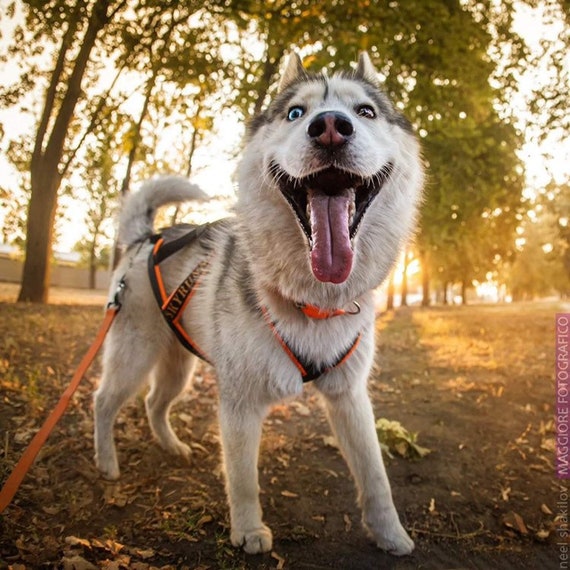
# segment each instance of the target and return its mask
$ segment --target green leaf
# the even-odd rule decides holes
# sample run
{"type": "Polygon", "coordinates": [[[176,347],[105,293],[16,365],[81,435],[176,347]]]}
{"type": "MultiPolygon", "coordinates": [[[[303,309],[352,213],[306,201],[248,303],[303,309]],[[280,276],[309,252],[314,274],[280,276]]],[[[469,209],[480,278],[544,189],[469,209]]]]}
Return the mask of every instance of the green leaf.
{"type": "Polygon", "coordinates": [[[410,432],[402,426],[400,422],[389,420],[385,418],[381,418],[376,421],[376,429],[381,448],[391,459],[396,455],[409,459],[420,459],[429,454],[431,450],[416,443],[418,434],[410,432]]]}

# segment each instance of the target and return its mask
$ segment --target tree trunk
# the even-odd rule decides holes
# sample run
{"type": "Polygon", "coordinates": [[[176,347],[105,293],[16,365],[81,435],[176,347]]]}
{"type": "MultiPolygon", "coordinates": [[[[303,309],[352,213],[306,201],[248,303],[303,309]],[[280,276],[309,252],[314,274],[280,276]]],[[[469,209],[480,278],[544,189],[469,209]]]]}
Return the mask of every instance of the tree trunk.
{"type": "Polygon", "coordinates": [[[466,305],[468,304],[467,297],[467,282],[465,279],[461,281],[461,291],[462,301],[462,305],[466,305]]]}
{"type": "Polygon", "coordinates": [[[401,289],[401,306],[407,306],[408,284],[407,274],[408,264],[408,252],[407,247],[404,251],[403,264],[402,282],[401,289]]]}
{"type": "MultiPolygon", "coordinates": [[[[202,102],[200,101],[197,106],[195,116],[194,126],[190,142],[190,147],[187,158],[187,166],[185,174],[186,178],[190,178],[192,173],[194,156],[198,143],[199,138],[201,138],[201,132],[197,125],[199,122],[199,118],[203,108],[202,102]]],[[[180,205],[177,204],[171,218],[171,225],[175,225],[177,223],[177,219],[180,212],[180,205]]]]}
{"type": "MultiPolygon", "coordinates": [[[[121,185],[120,196],[123,202],[130,190],[130,186],[132,169],[141,140],[141,133],[142,125],[147,115],[151,98],[156,82],[160,66],[161,57],[167,50],[169,43],[169,39],[176,24],[174,19],[161,39],[163,43],[158,56],[154,57],[152,47],[149,55],[152,66],[152,73],[147,83],[145,97],[139,118],[135,126],[135,130],[133,138],[133,145],[129,153],[125,175],[121,185]]],[[[112,257],[112,266],[114,270],[117,267],[121,257],[121,249],[117,239],[115,240],[112,257]]]]}
{"type": "Polygon", "coordinates": [[[393,269],[390,274],[387,290],[387,303],[386,310],[392,310],[394,307],[394,274],[395,270],[393,269]]]}
{"type": "Polygon", "coordinates": [[[96,287],[96,281],[97,259],[96,250],[99,237],[99,224],[95,224],[95,228],[93,233],[91,242],[89,246],[89,289],[94,290],[96,287]]]}
{"type": "MultiPolygon", "coordinates": [[[[130,190],[132,168],[134,164],[141,139],[141,132],[142,126],[147,114],[150,101],[157,77],[157,68],[155,68],[147,83],[147,88],[145,93],[145,97],[139,118],[134,127],[133,139],[132,146],[129,152],[125,174],[122,181],[120,191],[120,198],[123,203],[130,190]]],[[[115,240],[112,256],[112,266],[115,270],[121,258],[121,248],[117,238],[115,240]]]]}
{"type": "Polygon", "coordinates": [[[57,207],[57,194],[60,182],[59,178],[47,170],[42,177],[40,162],[40,172],[32,172],[32,191],[27,213],[26,254],[23,269],[23,277],[18,299],[19,302],[26,302],[47,303],[48,295],[51,272],[51,258],[54,226],[57,207]]]}
{"type": "Polygon", "coordinates": [[[198,128],[199,120],[203,107],[202,101],[200,101],[197,106],[196,111],[193,131],[192,133],[189,152],[187,158],[187,166],[185,174],[187,178],[190,178],[192,172],[194,156],[198,141],[202,134],[200,129],[198,128]]]}
{"type": "Polygon", "coordinates": [[[272,48],[268,47],[263,67],[263,72],[257,87],[257,98],[254,107],[254,116],[259,114],[261,111],[267,94],[272,83],[272,79],[278,70],[279,63],[285,51],[283,48],[279,47],[274,55],[269,54],[272,48]]]}
{"type": "Polygon", "coordinates": [[[157,73],[155,70],[148,82],[142,109],[137,122],[134,126],[133,141],[132,146],[129,152],[125,174],[120,189],[121,198],[124,199],[129,192],[132,169],[141,140],[141,132],[142,126],[147,114],[151,96],[156,82],[157,73]]]}
{"type": "Polygon", "coordinates": [[[421,306],[426,307],[430,305],[429,277],[429,273],[427,263],[427,257],[425,252],[420,251],[420,259],[422,275],[422,299],[421,306]]]}
{"type": "Polygon", "coordinates": [[[88,285],[90,290],[95,290],[96,288],[96,279],[97,265],[95,257],[91,257],[89,265],[89,281],[88,285]]]}
{"type": "MultiPolygon", "coordinates": [[[[31,195],[28,210],[26,237],[26,249],[21,290],[18,297],[18,301],[45,303],[48,296],[50,276],[50,266],[55,218],[57,207],[57,196],[61,181],[59,166],[63,155],[65,142],[70,123],[81,92],[81,85],[90,55],[99,32],[108,22],[107,11],[111,0],[97,0],[93,7],[81,46],[67,83],[67,89],[53,121],[53,126],[46,145],[44,144],[54,105],[54,95],[58,87],[61,74],[60,68],[72,38],[66,33],[63,38],[56,66],[53,72],[37,134],[30,167],[31,181],[31,195]]],[[[68,28],[74,32],[78,22],[71,20],[68,28]]]]}
{"type": "Polygon", "coordinates": [[[444,282],[443,285],[443,300],[442,298],[443,305],[447,305],[449,304],[448,293],[448,286],[449,286],[448,282],[444,282]]]}

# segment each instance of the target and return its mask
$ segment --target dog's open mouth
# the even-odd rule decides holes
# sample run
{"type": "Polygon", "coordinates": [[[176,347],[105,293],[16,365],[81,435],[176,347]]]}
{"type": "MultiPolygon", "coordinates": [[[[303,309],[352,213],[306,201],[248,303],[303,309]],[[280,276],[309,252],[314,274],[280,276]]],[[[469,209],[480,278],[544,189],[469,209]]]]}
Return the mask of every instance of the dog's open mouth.
{"type": "Polygon", "coordinates": [[[393,172],[393,162],[388,162],[378,173],[369,178],[363,178],[353,173],[334,167],[329,167],[303,178],[293,178],[283,171],[276,163],[272,163],[270,169],[282,193],[294,211],[301,227],[308,239],[311,251],[311,265],[313,273],[317,279],[323,282],[342,283],[347,279],[352,269],[353,255],[352,241],[356,234],[366,211],[393,172]]]}

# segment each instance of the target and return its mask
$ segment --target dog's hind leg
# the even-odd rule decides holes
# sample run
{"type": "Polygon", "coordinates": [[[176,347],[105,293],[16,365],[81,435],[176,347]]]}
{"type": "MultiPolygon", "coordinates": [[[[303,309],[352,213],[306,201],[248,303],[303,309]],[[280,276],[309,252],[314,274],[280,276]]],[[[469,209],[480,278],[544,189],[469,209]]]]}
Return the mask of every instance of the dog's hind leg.
{"type": "Polygon", "coordinates": [[[401,524],[393,501],[389,483],[383,462],[376,431],[372,406],[366,390],[365,382],[339,394],[324,394],[329,421],[339,445],[353,475],[358,489],[359,503],[363,511],[362,522],[380,548],[396,555],[410,554],[415,545],[401,524]]]}
{"type": "MultiPolygon", "coordinates": [[[[95,461],[98,468],[107,479],[117,479],[120,473],[113,433],[114,422],[121,407],[140,390],[155,362],[157,357],[157,347],[146,347],[135,355],[129,352],[131,345],[126,346],[122,341],[121,334],[118,329],[111,330],[105,347],[103,367],[103,374],[100,385],[94,395],[94,429],[95,461]]],[[[140,339],[131,338],[130,342],[136,346],[140,339]]]]}
{"type": "Polygon", "coordinates": [[[168,452],[188,459],[191,452],[190,447],[179,440],[172,428],[169,419],[169,414],[172,404],[184,389],[194,370],[197,359],[186,351],[177,341],[173,341],[168,350],[163,354],[154,371],[150,391],[145,400],[147,414],[152,431],[160,446],[168,452]]]}
{"type": "Polygon", "coordinates": [[[225,402],[222,393],[219,412],[226,480],[226,488],[229,502],[231,523],[231,541],[234,546],[243,547],[246,552],[252,554],[270,551],[272,547],[272,533],[262,520],[262,511],[259,499],[258,470],[258,459],[263,419],[268,409],[251,403],[240,401],[225,402]]]}

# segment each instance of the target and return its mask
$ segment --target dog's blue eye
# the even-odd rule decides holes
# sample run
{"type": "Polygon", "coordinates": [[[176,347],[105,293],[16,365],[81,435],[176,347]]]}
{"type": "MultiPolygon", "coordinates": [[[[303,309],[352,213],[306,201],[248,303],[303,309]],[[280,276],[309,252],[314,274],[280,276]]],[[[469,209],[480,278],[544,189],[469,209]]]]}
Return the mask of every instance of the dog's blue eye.
{"type": "Polygon", "coordinates": [[[358,106],[357,105],[356,111],[357,115],[365,118],[372,119],[376,118],[376,113],[374,109],[371,105],[363,104],[358,106]]]}
{"type": "Polygon", "coordinates": [[[299,106],[294,106],[289,109],[287,116],[288,121],[294,121],[300,118],[305,114],[305,110],[303,107],[299,106]]]}

